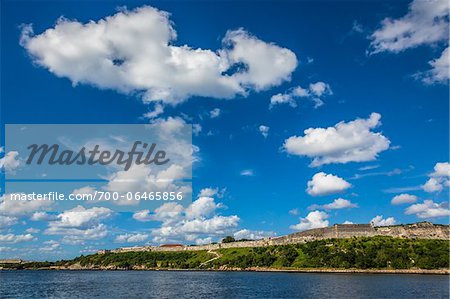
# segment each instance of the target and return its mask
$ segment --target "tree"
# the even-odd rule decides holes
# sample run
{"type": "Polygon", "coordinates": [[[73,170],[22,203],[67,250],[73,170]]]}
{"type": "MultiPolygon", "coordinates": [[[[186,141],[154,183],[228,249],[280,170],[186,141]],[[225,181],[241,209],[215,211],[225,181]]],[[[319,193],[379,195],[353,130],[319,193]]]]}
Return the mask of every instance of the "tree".
{"type": "Polygon", "coordinates": [[[234,237],[230,236],[226,236],[222,241],[222,243],[229,243],[234,242],[236,241],[234,237]]]}

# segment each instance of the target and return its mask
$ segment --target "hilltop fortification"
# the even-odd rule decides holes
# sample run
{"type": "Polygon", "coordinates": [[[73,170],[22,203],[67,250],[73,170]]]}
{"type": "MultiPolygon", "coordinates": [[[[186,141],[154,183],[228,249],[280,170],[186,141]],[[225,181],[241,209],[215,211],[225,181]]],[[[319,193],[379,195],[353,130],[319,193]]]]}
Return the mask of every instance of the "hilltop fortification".
{"type": "Polygon", "coordinates": [[[427,222],[420,222],[412,224],[389,226],[375,227],[370,224],[336,224],[330,227],[318,228],[283,236],[252,241],[240,241],[228,243],[212,244],[196,246],[164,246],[166,247],[148,246],[124,247],[111,250],[100,250],[97,254],[103,254],[109,252],[113,253],[139,251],[173,251],[196,250],[214,250],[222,248],[257,247],[261,247],[273,245],[282,245],[311,242],[310,241],[334,238],[346,238],[359,237],[388,236],[400,238],[437,239],[450,239],[450,225],[438,225],[427,222]]]}

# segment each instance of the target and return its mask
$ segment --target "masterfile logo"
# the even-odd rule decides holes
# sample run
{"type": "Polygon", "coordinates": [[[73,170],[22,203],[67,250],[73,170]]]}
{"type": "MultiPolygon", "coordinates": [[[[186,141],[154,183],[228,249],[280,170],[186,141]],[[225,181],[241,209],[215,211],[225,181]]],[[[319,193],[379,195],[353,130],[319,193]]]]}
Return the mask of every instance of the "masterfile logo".
{"type": "Polygon", "coordinates": [[[51,201],[52,210],[60,210],[69,208],[74,205],[95,203],[122,211],[153,209],[166,202],[173,201],[183,205],[191,202],[192,144],[192,128],[188,125],[169,129],[159,124],[131,125],[81,124],[21,125],[6,125],[5,143],[7,151],[16,153],[17,166],[5,173],[5,198],[10,204],[34,201],[51,201]]]}

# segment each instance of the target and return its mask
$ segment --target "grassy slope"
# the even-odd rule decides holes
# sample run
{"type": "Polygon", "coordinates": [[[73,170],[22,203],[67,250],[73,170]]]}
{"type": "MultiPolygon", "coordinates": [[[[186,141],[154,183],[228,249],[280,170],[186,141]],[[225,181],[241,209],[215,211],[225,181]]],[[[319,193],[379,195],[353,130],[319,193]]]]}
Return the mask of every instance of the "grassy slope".
{"type": "MultiPolygon", "coordinates": [[[[142,252],[112,253],[101,255],[95,255],[82,256],[69,261],[59,261],[51,265],[65,265],[78,264],[91,267],[105,267],[110,266],[125,269],[136,267],[153,268],[193,269],[206,268],[210,269],[262,267],[284,269],[315,268],[366,269],[409,269],[413,268],[430,269],[449,269],[449,259],[450,243],[445,240],[401,239],[389,237],[361,237],[348,239],[333,239],[316,241],[303,244],[248,248],[232,248],[216,250],[222,256],[200,267],[202,263],[216,256],[205,251],[161,252],[142,252]]],[[[41,262],[24,266],[30,268],[48,265],[41,262]]]]}

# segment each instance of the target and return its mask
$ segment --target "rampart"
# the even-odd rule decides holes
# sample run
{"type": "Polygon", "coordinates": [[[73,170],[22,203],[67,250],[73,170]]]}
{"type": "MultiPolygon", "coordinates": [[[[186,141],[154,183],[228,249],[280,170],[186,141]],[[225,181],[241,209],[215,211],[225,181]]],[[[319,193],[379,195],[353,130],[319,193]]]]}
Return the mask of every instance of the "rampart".
{"type": "Polygon", "coordinates": [[[319,240],[334,238],[342,238],[384,236],[403,238],[436,239],[450,239],[450,225],[438,225],[427,222],[419,222],[419,223],[391,226],[375,227],[370,224],[336,224],[330,227],[318,228],[283,236],[252,241],[242,241],[193,246],[166,247],[148,246],[125,247],[109,250],[101,250],[97,252],[98,254],[127,252],[146,251],[157,251],[161,252],[170,251],[182,251],[215,250],[223,248],[263,247],[273,245],[283,245],[299,243],[304,243],[319,240]]]}

